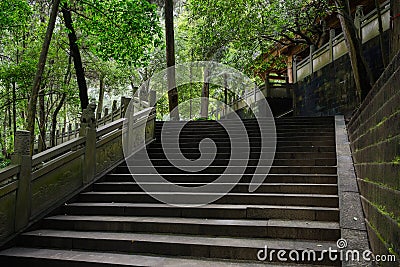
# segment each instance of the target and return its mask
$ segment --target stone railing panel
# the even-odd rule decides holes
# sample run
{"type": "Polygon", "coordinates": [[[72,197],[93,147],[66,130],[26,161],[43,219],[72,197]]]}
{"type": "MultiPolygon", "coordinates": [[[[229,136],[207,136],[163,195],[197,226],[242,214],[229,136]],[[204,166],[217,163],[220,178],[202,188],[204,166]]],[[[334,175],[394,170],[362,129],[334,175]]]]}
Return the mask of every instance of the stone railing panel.
{"type": "MultiPolygon", "coordinates": [[[[121,163],[124,159],[122,144],[122,135],[124,131],[124,118],[96,129],[97,124],[94,114],[96,106],[91,104],[83,113],[80,129],[80,136],[58,146],[31,157],[30,144],[30,133],[25,131],[18,131],[15,140],[15,153],[12,159],[12,165],[0,171],[0,246],[5,243],[48,213],[81,191],[89,184],[98,179],[121,163]]],[[[154,139],[155,117],[155,108],[145,108],[150,101],[145,103],[140,107],[145,109],[133,115],[136,124],[129,133],[132,140],[145,138],[146,145],[154,139]],[[145,136],[135,130],[139,126],[145,129],[145,136]]],[[[135,149],[140,149],[138,141],[132,143],[135,149]]],[[[120,118],[125,114],[119,114],[120,118]]],[[[124,102],[129,102],[127,98],[124,102]]]]}

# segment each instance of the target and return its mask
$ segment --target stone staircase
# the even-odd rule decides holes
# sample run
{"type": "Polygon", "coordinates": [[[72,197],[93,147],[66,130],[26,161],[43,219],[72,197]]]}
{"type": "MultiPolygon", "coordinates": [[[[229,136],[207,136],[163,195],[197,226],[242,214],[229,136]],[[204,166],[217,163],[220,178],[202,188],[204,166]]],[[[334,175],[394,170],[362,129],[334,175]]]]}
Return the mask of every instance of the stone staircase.
{"type": "MultiPolygon", "coordinates": [[[[8,266],[105,266],[263,266],[267,265],[300,266],[322,265],[341,266],[339,261],[330,261],[327,257],[321,261],[310,259],[297,262],[283,262],[278,260],[277,251],[284,250],[286,259],[293,250],[301,255],[303,251],[314,250],[319,259],[322,250],[336,247],[336,242],[340,237],[334,119],[330,117],[320,118],[284,118],[276,120],[277,136],[277,145],[274,163],[264,183],[253,193],[249,193],[248,189],[260,149],[259,129],[255,120],[244,120],[251,143],[251,158],[242,179],[229,193],[211,204],[197,207],[190,206],[184,207],[163,204],[145,193],[130,175],[127,166],[123,164],[52,214],[41,221],[35,228],[19,237],[15,246],[0,252],[0,261],[8,266]],[[263,256],[266,246],[268,253],[275,251],[266,261],[259,261],[256,255],[263,256]]],[[[217,122],[209,121],[189,122],[180,133],[181,152],[189,159],[199,159],[198,142],[204,138],[212,138],[216,144],[218,152],[211,166],[204,170],[196,173],[185,172],[172,166],[163,153],[160,138],[163,122],[156,124],[156,141],[147,147],[147,152],[158,172],[170,181],[187,187],[196,186],[213,181],[222,173],[229,162],[230,148],[226,133],[217,122]]],[[[164,187],[158,183],[152,183],[152,176],[142,167],[144,150],[134,155],[135,165],[147,178],[154,194],[176,196],[174,192],[166,192],[164,187]]],[[[191,198],[201,198],[203,193],[190,193],[191,198]]],[[[168,122],[173,126],[182,122],[168,122]]]]}

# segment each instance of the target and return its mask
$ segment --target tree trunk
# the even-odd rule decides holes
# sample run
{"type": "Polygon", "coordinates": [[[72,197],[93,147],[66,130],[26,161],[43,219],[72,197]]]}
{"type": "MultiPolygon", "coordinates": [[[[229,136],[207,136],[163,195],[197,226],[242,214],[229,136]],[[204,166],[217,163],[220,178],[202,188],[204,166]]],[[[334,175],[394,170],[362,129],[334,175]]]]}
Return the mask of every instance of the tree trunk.
{"type": "Polygon", "coordinates": [[[65,3],[62,8],[62,11],[65,25],[68,30],[68,34],[70,50],[74,63],[79,91],[79,96],[81,104],[81,110],[86,109],[89,103],[88,95],[88,91],[81,56],[77,42],[77,37],[73,25],[71,14],[71,12],[65,3]]]}
{"type": "Polygon", "coordinates": [[[46,133],[45,114],[45,102],[44,89],[42,86],[42,89],[40,93],[39,94],[39,131],[40,137],[38,141],[38,151],[39,153],[45,150],[46,148],[46,133]]]}
{"type": "Polygon", "coordinates": [[[228,75],[226,74],[224,74],[224,101],[225,105],[228,105],[228,75]]]}
{"type": "Polygon", "coordinates": [[[392,27],[392,31],[391,50],[391,54],[390,58],[393,58],[400,50],[400,2],[397,0],[391,0],[391,9],[392,27]]]}
{"type": "Polygon", "coordinates": [[[0,143],[2,147],[2,153],[5,158],[7,158],[7,112],[4,112],[3,130],[0,134],[1,138],[0,143]]]}
{"type": "Polygon", "coordinates": [[[61,109],[63,106],[66,99],[66,93],[63,93],[60,101],[57,106],[52,115],[52,119],[51,134],[50,139],[51,137],[51,145],[53,148],[56,144],[56,134],[57,120],[58,114],[61,109]]]}
{"type": "Polygon", "coordinates": [[[165,23],[166,45],[166,57],[168,70],[167,75],[168,85],[168,89],[172,88],[168,92],[169,105],[169,109],[171,116],[171,120],[179,120],[179,113],[178,106],[179,102],[178,93],[176,86],[175,67],[175,53],[174,28],[173,5],[173,0],[165,0],[165,23]]]}
{"type": "Polygon", "coordinates": [[[388,64],[386,60],[386,54],[383,37],[384,32],[383,29],[383,25],[382,18],[381,9],[380,5],[379,0],[375,0],[375,4],[377,11],[378,20],[379,30],[379,40],[380,44],[382,61],[384,68],[386,68],[387,64],[388,64]]]}
{"type": "Polygon", "coordinates": [[[13,135],[15,138],[15,134],[17,130],[16,113],[16,84],[14,81],[12,89],[12,109],[13,117],[12,115],[13,125],[13,135]]]}
{"type": "Polygon", "coordinates": [[[350,10],[349,0],[336,0],[335,2],[338,9],[340,23],[343,31],[347,48],[348,48],[350,60],[356,85],[357,95],[360,102],[365,98],[372,87],[372,85],[374,82],[371,72],[367,64],[362,52],[363,51],[361,41],[358,37],[354,23],[351,15],[350,10]]]}
{"type": "Polygon", "coordinates": [[[209,99],[209,82],[210,70],[207,68],[205,68],[204,71],[204,81],[202,89],[201,100],[201,118],[207,119],[208,117],[209,99]]]}
{"type": "Polygon", "coordinates": [[[101,118],[102,110],[103,110],[104,94],[105,93],[104,78],[105,78],[103,74],[101,74],[100,77],[99,98],[97,110],[97,120],[101,118]]]}
{"type": "Polygon", "coordinates": [[[57,16],[60,0],[54,0],[52,7],[49,21],[42,47],[37,70],[31,91],[31,95],[29,103],[28,116],[28,122],[27,120],[28,127],[28,131],[30,131],[31,143],[31,153],[33,153],[34,141],[35,127],[35,123],[38,95],[41,81],[46,62],[47,57],[49,48],[51,42],[53,31],[55,27],[55,24],[57,16]]]}
{"type": "MultiPolygon", "coordinates": [[[[60,101],[54,111],[52,115],[52,120],[50,138],[50,143],[53,148],[56,144],[56,131],[58,114],[59,112],[63,106],[66,99],[67,94],[63,93],[60,101]]],[[[64,77],[64,85],[69,85],[71,77],[71,69],[72,59],[70,54],[68,61],[67,69],[66,73],[64,77]]]]}

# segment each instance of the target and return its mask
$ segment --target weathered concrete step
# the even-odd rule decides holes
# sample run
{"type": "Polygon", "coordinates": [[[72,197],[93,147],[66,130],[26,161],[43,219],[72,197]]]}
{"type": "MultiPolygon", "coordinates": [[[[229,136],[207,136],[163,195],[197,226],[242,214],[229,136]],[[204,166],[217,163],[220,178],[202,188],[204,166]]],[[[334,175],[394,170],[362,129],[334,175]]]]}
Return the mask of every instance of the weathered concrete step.
{"type": "Polygon", "coordinates": [[[277,220],[273,219],[267,220],[235,220],[192,218],[162,217],[107,216],[83,216],[59,215],[44,219],[43,224],[49,229],[83,231],[145,233],[157,233],[212,236],[220,236],[256,238],[267,238],[294,239],[335,241],[340,238],[340,232],[339,223],[335,222],[306,221],[284,220],[277,220]]]}
{"type": "MultiPolygon", "coordinates": [[[[275,159],[294,159],[301,160],[316,159],[323,158],[336,159],[336,152],[275,152],[275,159]]],[[[147,151],[140,151],[132,156],[131,159],[134,160],[139,159],[143,159],[143,157],[147,157],[147,151]]],[[[157,153],[155,152],[151,154],[151,159],[155,160],[160,159],[166,159],[166,154],[159,152],[157,153]]],[[[216,159],[226,159],[231,158],[231,153],[226,153],[228,152],[222,153],[223,152],[216,154],[216,159]]],[[[197,159],[200,155],[200,153],[196,153],[191,155],[189,154],[185,154],[185,157],[192,159],[197,159]]],[[[250,154],[250,159],[257,159],[261,156],[256,153],[250,154]]],[[[171,159],[177,158],[177,155],[181,156],[181,154],[177,154],[175,155],[173,154],[168,156],[171,159]]],[[[208,153],[203,153],[206,154],[208,153]]]]}
{"type": "MultiPolygon", "coordinates": [[[[256,191],[256,193],[286,193],[290,194],[292,193],[319,194],[334,195],[338,193],[337,184],[301,184],[297,183],[293,184],[285,183],[264,183],[256,191]]],[[[134,192],[141,191],[140,185],[135,182],[103,182],[101,183],[97,183],[93,185],[93,190],[103,192],[117,192],[119,191],[124,192],[129,191],[134,192]]],[[[165,183],[145,183],[146,189],[149,192],[168,192],[171,188],[165,183]]],[[[232,184],[233,189],[229,192],[236,193],[245,193],[249,192],[250,183],[241,183],[237,184],[232,184]]],[[[211,192],[224,192],[224,190],[229,183],[213,183],[211,187],[206,191],[211,192]]],[[[207,184],[195,183],[178,183],[175,185],[186,187],[199,187],[207,184]]],[[[144,186],[144,183],[140,184],[144,186]]]]}
{"type": "MultiPolygon", "coordinates": [[[[306,194],[253,193],[228,193],[221,198],[215,201],[216,204],[243,204],[266,205],[290,205],[318,207],[330,207],[334,208],[338,207],[338,195],[306,194]]],[[[79,195],[77,201],[82,202],[99,202],[103,203],[110,202],[147,203],[157,203],[158,201],[151,196],[144,192],[87,192],[79,195]]],[[[152,192],[153,196],[163,197],[164,201],[173,204],[188,204],[186,205],[208,203],[210,196],[219,197],[220,193],[191,193],[169,192],[152,192]],[[181,203],[182,199],[186,203],[181,203]]]]}
{"type": "Polygon", "coordinates": [[[170,217],[193,218],[230,219],[275,219],[298,220],[325,221],[339,221],[339,212],[338,208],[317,207],[295,206],[261,205],[249,205],[209,204],[197,207],[178,207],[166,204],[158,203],[84,203],[80,202],[76,203],[66,204],[63,208],[63,214],[78,215],[98,215],[121,216],[147,216],[170,217]]]}
{"type": "MultiPolygon", "coordinates": [[[[337,183],[337,174],[269,174],[267,175],[243,175],[239,182],[245,183],[249,183],[254,177],[264,179],[263,183],[302,183],[325,184],[333,184],[337,183]]],[[[202,183],[206,183],[211,182],[219,178],[221,175],[197,174],[163,174],[162,177],[172,182],[195,183],[193,182],[202,183]]],[[[108,174],[104,179],[104,181],[117,182],[115,181],[127,182],[131,182],[135,180],[131,174],[108,174]]],[[[140,175],[148,182],[158,182],[160,177],[157,175],[148,175],[140,175]]],[[[236,175],[230,175],[234,177],[226,180],[231,181],[236,178],[236,175]]]]}
{"type": "MultiPolygon", "coordinates": [[[[227,167],[225,166],[212,166],[205,169],[201,171],[196,171],[199,167],[187,166],[181,166],[186,168],[181,170],[179,167],[171,166],[139,166],[135,165],[128,168],[128,166],[119,166],[115,169],[117,173],[122,173],[129,174],[130,172],[129,168],[133,169],[136,175],[145,174],[157,174],[157,172],[161,174],[195,174],[193,173],[202,174],[223,174],[227,167]]],[[[335,166],[272,166],[269,171],[270,174],[336,174],[337,170],[335,166]]],[[[242,173],[247,174],[254,174],[257,167],[251,166],[232,166],[228,169],[230,174],[238,174],[242,173]]],[[[268,167],[267,165],[262,167],[268,167]]]]}
{"type": "MultiPolygon", "coordinates": [[[[234,144],[240,147],[245,147],[249,145],[254,146],[260,146],[265,145],[273,141],[270,140],[244,140],[245,138],[240,139],[242,140],[232,140],[228,139],[218,140],[212,139],[213,141],[212,143],[208,143],[202,144],[202,147],[230,147],[234,144]]],[[[183,148],[197,148],[202,139],[198,140],[193,139],[193,140],[185,142],[180,141],[179,142],[172,142],[168,140],[158,140],[150,144],[147,148],[158,148],[162,147],[167,148],[173,147],[172,148],[178,147],[183,148]]],[[[280,146],[284,147],[289,146],[334,146],[336,141],[332,140],[327,140],[325,141],[279,141],[275,144],[279,147],[280,146]]]]}
{"type": "MultiPolygon", "coordinates": [[[[53,249],[37,248],[15,247],[10,249],[0,252],[0,261],[6,266],[55,267],[70,267],[107,266],[118,267],[127,266],[144,267],[142,266],[151,267],[156,266],[173,267],[177,266],[210,267],[220,266],[221,267],[246,267],[282,266],[284,265],[270,263],[266,265],[258,263],[243,261],[234,261],[202,259],[172,257],[152,256],[146,255],[98,252],[79,250],[69,250],[53,249]]],[[[301,267],[306,265],[291,264],[289,265],[285,264],[284,266],[297,267],[301,267]]]]}
{"type": "MultiPolygon", "coordinates": [[[[276,152],[331,152],[335,152],[337,147],[333,146],[307,146],[309,147],[303,146],[279,146],[279,144],[276,148],[276,152]]],[[[183,153],[187,153],[188,154],[192,153],[197,154],[199,153],[199,148],[182,148],[179,150],[183,153]]],[[[148,153],[159,153],[163,152],[163,148],[159,147],[148,147],[147,150],[148,153]]],[[[231,148],[229,147],[219,147],[218,150],[219,153],[231,153],[231,148]]],[[[254,151],[258,151],[261,149],[258,147],[254,147],[250,146],[250,152],[254,151]]],[[[249,149],[249,146],[245,146],[241,147],[237,146],[239,147],[235,147],[235,149],[243,149],[243,151],[246,151],[246,149],[249,149]]],[[[271,149],[271,147],[267,147],[265,146],[262,148],[267,149],[271,149]]]]}
{"type": "MultiPolygon", "coordinates": [[[[206,237],[181,235],[148,234],[96,232],[45,230],[38,230],[21,235],[20,244],[43,248],[57,248],[67,250],[92,250],[96,252],[104,252],[117,251],[120,253],[137,253],[156,254],[167,256],[197,257],[215,259],[248,260],[257,262],[257,253],[266,247],[270,250],[285,250],[287,254],[292,250],[296,250],[300,252],[313,249],[318,259],[321,255],[321,251],[336,247],[336,242],[328,241],[282,240],[271,239],[206,237]]],[[[329,258],[324,261],[314,263],[331,265],[340,263],[338,262],[332,263],[329,258]]],[[[277,261],[277,258],[272,258],[272,261],[277,261]]]]}
{"type": "MultiPolygon", "coordinates": [[[[273,166],[336,166],[337,162],[336,158],[317,158],[315,159],[275,159],[273,162],[273,166]]],[[[233,159],[231,160],[227,158],[223,159],[219,158],[214,160],[210,166],[228,166],[229,162],[233,166],[237,166],[243,163],[243,160],[233,159]]],[[[169,160],[178,159],[177,157],[173,158],[168,157],[168,159],[164,158],[154,158],[152,157],[151,161],[154,166],[172,166],[173,163],[169,160]]],[[[133,162],[139,166],[144,166],[142,165],[148,164],[148,160],[144,160],[142,157],[138,158],[133,162]]],[[[255,159],[251,159],[246,161],[249,164],[246,166],[256,166],[260,160],[255,159]]],[[[120,166],[127,165],[125,163],[120,166]]]]}

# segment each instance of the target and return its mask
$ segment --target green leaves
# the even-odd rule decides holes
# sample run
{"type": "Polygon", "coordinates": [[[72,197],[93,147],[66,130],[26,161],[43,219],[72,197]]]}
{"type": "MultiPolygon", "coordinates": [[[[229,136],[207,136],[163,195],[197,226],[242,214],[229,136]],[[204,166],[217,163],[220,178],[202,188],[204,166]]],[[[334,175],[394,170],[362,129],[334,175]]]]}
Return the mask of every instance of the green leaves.
{"type": "Polygon", "coordinates": [[[83,0],[78,2],[80,6],[73,11],[76,15],[76,27],[80,30],[82,35],[79,40],[84,47],[88,47],[92,53],[104,60],[112,59],[121,64],[128,65],[139,66],[148,59],[148,55],[151,48],[158,45],[160,41],[161,30],[158,17],[156,13],[156,6],[151,4],[145,0],[83,0]]]}
{"type": "Polygon", "coordinates": [[[0,32],[6,30],[10,31],[14,28],[22,27],[27,25],[29,18],[32,14],[32,10],[27,1],[21,0],[5,0],[0,2],[0,32]]]}
{"type": "Polygon", "coordinates": [[[301,0],[291,0],[287,1],[277,0],[217,0],[213,1],[205,0],[188,0],[188,27],[182,30],[187,30],[190,41],[188,44],[192,47],[196,59],[205,60],[218,60],[246,71],[262,70],[273,66],[282,67],[282,57],[268,57],[270,62],[266,65],[256,61],[257,55],[266,54],[270,51],[294,44],[315,44],[319,46],[324,30],[323,18],[333,10],[328,0],[317,1],[301,0]]]}

